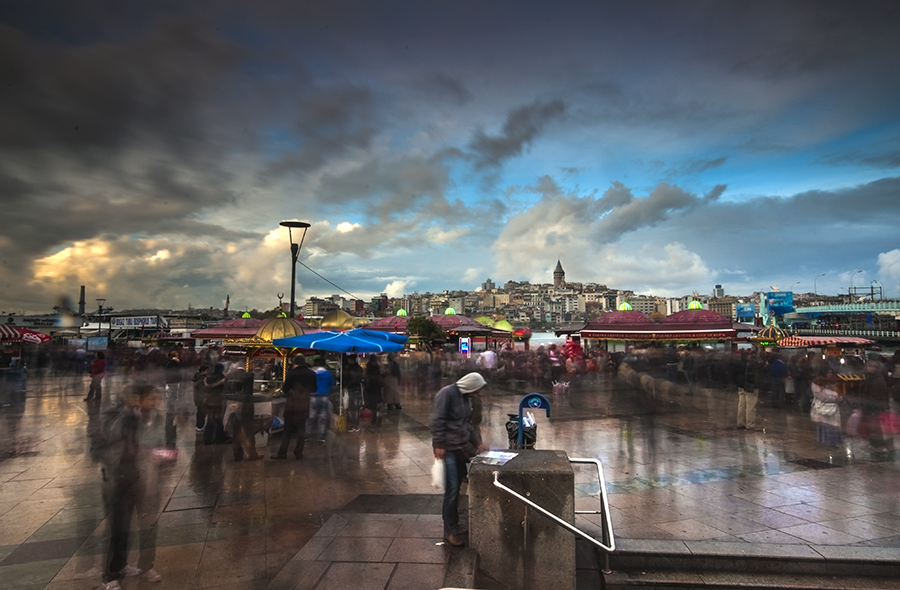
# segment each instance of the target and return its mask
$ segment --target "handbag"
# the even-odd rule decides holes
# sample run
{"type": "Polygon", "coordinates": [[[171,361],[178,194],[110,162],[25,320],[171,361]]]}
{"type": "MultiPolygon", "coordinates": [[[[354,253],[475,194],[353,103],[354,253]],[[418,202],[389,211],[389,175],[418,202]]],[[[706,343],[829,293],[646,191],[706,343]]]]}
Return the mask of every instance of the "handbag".
{"type": "Polygon", "coordinates": [[[852,413],[847,422],[846,429],[847,434],[854,436],[860,436],[860,427],[862,420],[862,409],[855,409],[852,413]]]}
{"type": "Polygon", "coordinates": [[[335,417],[335,424],[334,428],[336,433],[345,433],[347,430],[347,415],[343,413],[343,409],[340,414],[335,417]]]}
{"type": "Polygon", "coordinates": [[[836,403],[824,402],[818,399],[814,399],[812,411],[817,415],[828,417],[832,416],[836,413],[838,408],[836,403]]]}
{"type": "Polygon", "coordinates": [[[443,490],[445,485],[444,478],[444,463],[442,459],[435,459],[431,472],[432,478],[432,486],[439,490],[443,490]]]}

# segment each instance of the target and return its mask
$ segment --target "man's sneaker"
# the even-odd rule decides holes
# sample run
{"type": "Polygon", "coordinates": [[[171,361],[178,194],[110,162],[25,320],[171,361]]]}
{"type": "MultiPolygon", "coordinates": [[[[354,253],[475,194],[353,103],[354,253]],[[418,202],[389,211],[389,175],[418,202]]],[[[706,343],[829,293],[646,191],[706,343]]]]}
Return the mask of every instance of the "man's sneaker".
{"type": "Polygon", "coordinates": [[[143,572],[143,570],[134,566],[126,565],[120,572],[123,576],[130,577],[140,576],[143,572]]]}
{"type": "Polygon", "coordinates": [[[103,585],[103,589],[106,590],[121,590],[121,586],[118,580],[113,580],[103,585]]]}
{"type": "Polygon", "coordinates": [[[153,582],[153,583],[161,581],[162,577],[155,569],[151,569],[145,573],[145,577],[148,582],[153,582]]]}
{"type": "Polygon", "coordinates": [[[459,534],[448,534],[444,536],[446,542],[453,546],[462,546],[465,544],[465,540],[463,536],[459,534]]]}
{"type": "Polygon", "coordinates": [[[318,443],[322,444],[326,443],[326,439],[322,438],[318,439],[317,440],[318,443]]]}

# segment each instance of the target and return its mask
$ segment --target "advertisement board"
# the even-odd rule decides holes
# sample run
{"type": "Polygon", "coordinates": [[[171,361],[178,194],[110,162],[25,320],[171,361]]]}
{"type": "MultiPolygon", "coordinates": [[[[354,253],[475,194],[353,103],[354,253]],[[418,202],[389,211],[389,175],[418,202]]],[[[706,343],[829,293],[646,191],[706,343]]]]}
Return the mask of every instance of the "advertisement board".
{"type": "Polygon", "coordinates": [[[107,336],[98,336],[96,337],[89,337],[86,339],[87,343],[86,351],[105,351],[108,347],[108,340],[109,340],[107,336]]]}
{"type": "Polygon", "coordinates": [[[155,328],[158,324],[159,316],[132,316],[128,317],[116,317],[110,318],[111,327],[116,328],[137,328],[146,327],[155,328]]]}
{"type": "Polygon", "coordinates": [[[793,298],[793,292],[785,292],[780,291],[776,292],[770,292],[766,294],[767,314],[780,316],[794,311],[793,298]]]}
{"type": "Polygon", "coordinates": [[[753,319],[756,315],[756,308],[755,304],[749,303],[742,303],[740,304],[736,304],[736,317],[739,319],[753,319]]]}

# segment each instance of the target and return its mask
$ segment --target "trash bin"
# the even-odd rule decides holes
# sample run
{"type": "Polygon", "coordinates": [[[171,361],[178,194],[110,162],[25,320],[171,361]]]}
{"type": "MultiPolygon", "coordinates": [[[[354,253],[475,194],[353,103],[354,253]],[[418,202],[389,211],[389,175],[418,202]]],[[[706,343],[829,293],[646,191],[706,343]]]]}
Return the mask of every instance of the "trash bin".
{"type": "MultiPolygon", "coordinates": [[[[521,418],[524,423],[523,438],[523,449],[533,449],[536,441],[536,434],[537,426],[534,421],[533,417],[526,415],[521,418]]],[[[508,414],[509,419],[506,424],[509,442],[509,449],[514,449],[521,448],[518,446],[519,430],[520,427],[518,414],[508,414]]]]}

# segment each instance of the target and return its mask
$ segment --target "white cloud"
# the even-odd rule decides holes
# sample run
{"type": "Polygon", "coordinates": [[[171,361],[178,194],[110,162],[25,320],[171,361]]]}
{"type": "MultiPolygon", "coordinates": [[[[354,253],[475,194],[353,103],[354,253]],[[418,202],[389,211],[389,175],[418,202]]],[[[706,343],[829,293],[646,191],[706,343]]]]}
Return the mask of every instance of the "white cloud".
{"type": "Polygon", "coordinates": [[[898,283],[900,283],[900,249],[895,249],[888,252],[880,253],[877,260],[879,271],[880,280],[883,282],[885,290],[885,296],[898,297],[898,283]]]}
{"type": "Polygon", "coordinates": [[[407,292],[407,288],[414,284],[410,281],[404,280],[396,280],[389,283],[384,287],[383,291],[388,297],[395,298],[402,296],[403,294],[407,292]]]}

